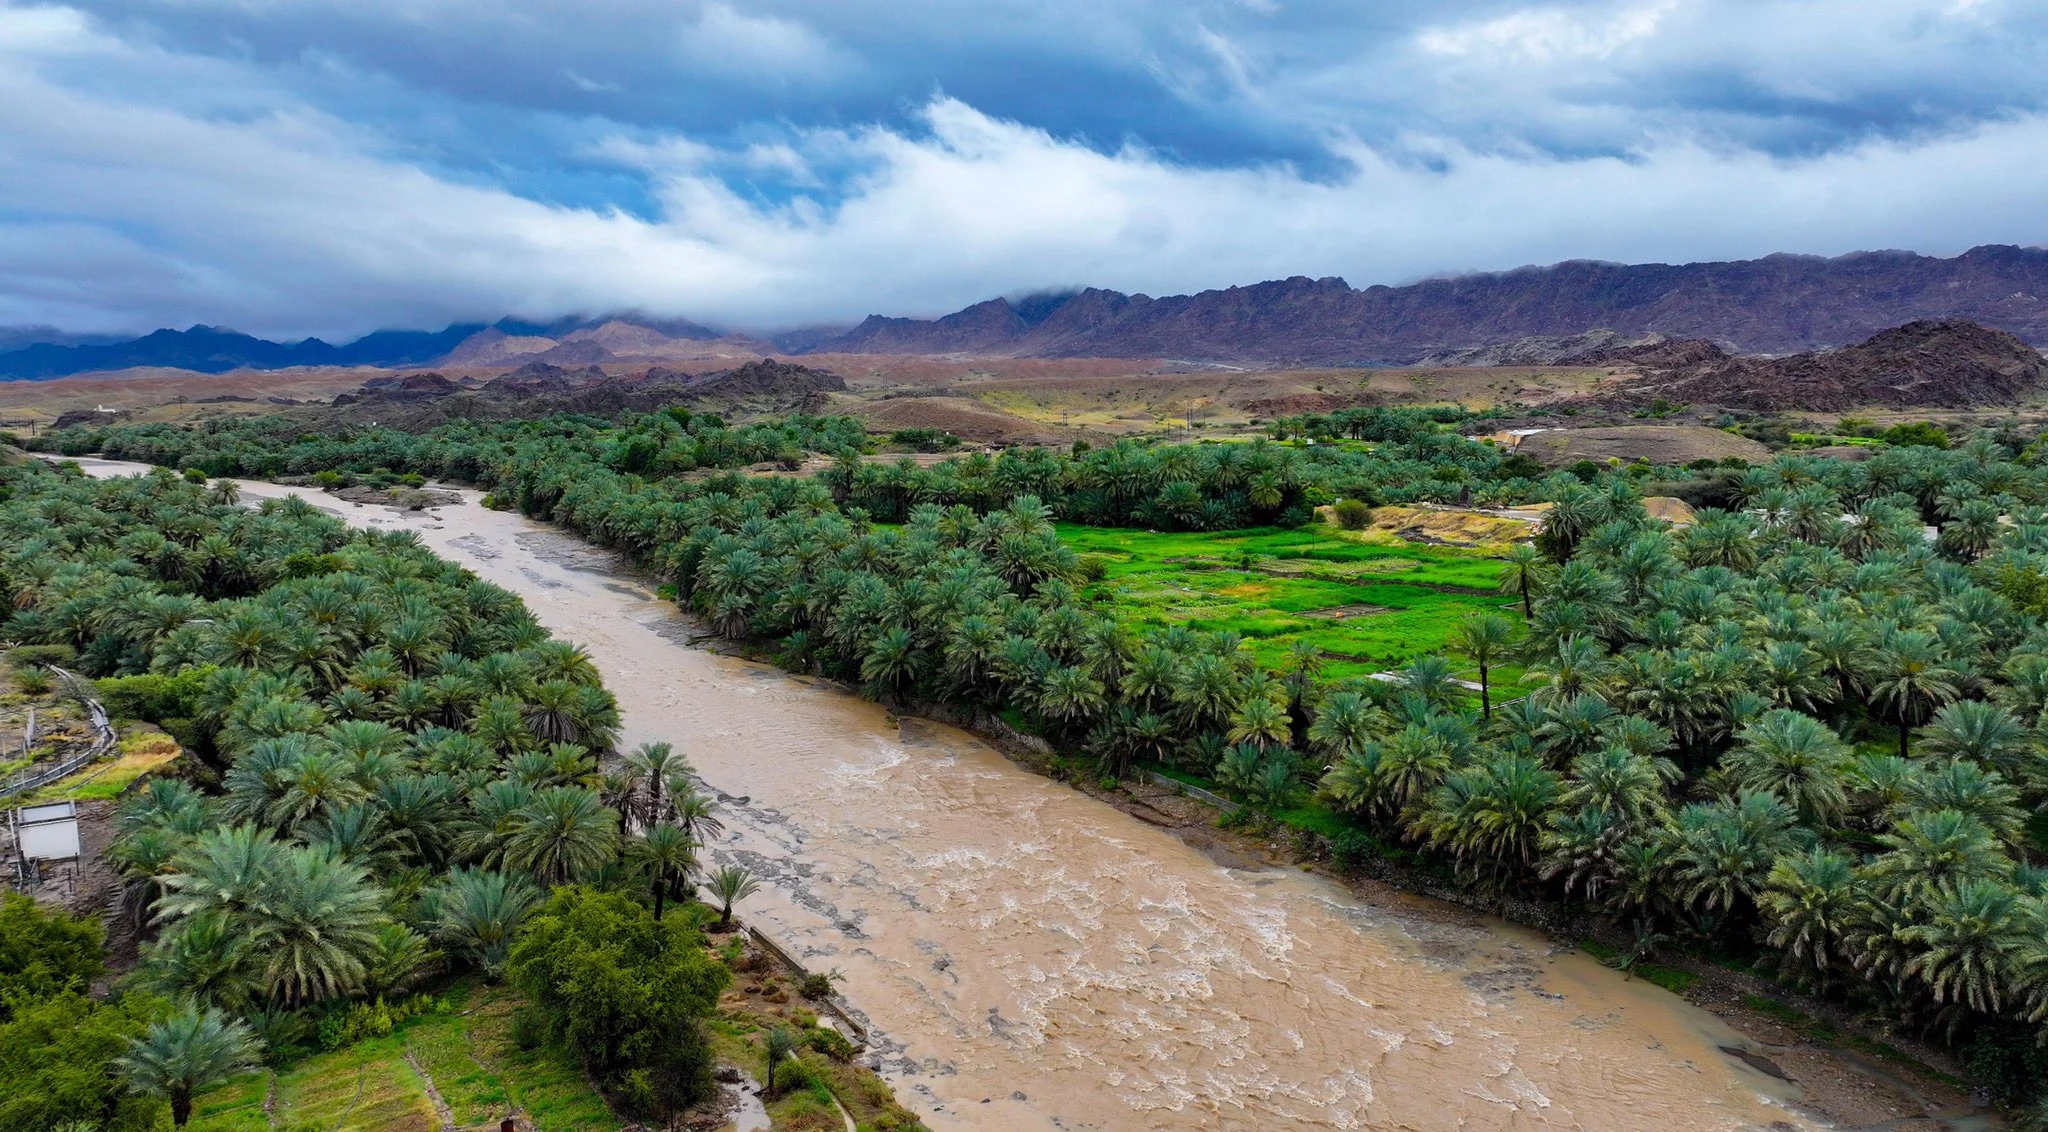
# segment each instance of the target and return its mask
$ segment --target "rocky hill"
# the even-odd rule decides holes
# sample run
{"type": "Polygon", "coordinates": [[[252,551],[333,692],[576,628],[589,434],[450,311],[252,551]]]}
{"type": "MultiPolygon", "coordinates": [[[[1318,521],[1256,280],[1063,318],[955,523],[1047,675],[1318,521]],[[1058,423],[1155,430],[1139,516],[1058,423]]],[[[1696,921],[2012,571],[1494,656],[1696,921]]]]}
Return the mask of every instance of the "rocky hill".
{"type": "Polygon", "coordinates": [[[334,398],[342,420],[372,420],[399,427],[426,427],[450,419],[512,419],[567,412],[609,416],[628,411],[651,411],[674,403],[715,410],[767,413],[818,410],[828,393],[847,389],[844,379],[828,371],[766,358],[732,368],[693,375],[657,366],[639,374],[610,376],[594,365],[575,370],[536,360],[510,373],[473,387],[432,372],[371,379],[355,392],[334,398]]]}
{"type": "Polygon", "coordinates": [[[1849,347],[1774,357],[1737,357],[1702,339],[1592,350],[1578,359],[1591,364],[1639,366],[1644,376],[1627,386],[1622,396],[1635,402],[1659,397],[1669,401],[1761,410],[1800,409],[1827,411],[1869,406],[1962,408],[2010,402],[2048,387],[2048,359],[2017,336],[1962,319],[1917,321],[1885,330],[1849,347]]]}
{"type": "Polygon", "coordinates": [[[1354,289],[1340,279],[1300,277],[1164,299],[1093,289],[1021,300],[994,299],[932,321],[872,316],[848,333],[810,346],[820,353],[964,353],[1056,357],[1150,357],[1308,365],[1407,364],[1435,355],[1527,339],[1564,338],[1602,327],[1622,337],[1704,338],[1737,353],[1786,353],[1855,343],[1886,327],[1917,319],[1965,318],[2048,344],[2048,249],[1987,245],[1947,259],[1894,251],[1859,253],[1832,258],[1775,254],[1758,260],[1677,265],[1580,262],[1426,281],[1408,286],[1354,289]]]}

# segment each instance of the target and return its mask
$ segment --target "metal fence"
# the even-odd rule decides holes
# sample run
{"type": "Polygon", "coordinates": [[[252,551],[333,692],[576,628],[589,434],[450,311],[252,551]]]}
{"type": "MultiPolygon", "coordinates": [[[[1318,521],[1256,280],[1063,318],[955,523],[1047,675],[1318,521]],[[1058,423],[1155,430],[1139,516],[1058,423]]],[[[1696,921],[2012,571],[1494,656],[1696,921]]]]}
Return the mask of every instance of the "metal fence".
{"type": "Polygon", "coordinates": [[[1138,768],[1135,773],[1159,786],[1194,798],[1216,807],[1228,815],[1238,809],[1241,804],[1202,788],[1189,784],[1160,773],[1138,768]]]}
{"type": "Polygon", "coordinates": [[[104,707],[95,695],[89,682],[73,673],[53,666],[52,670],[65,694],[79,703],[85,710],[93,738],[88,748],[51,766],[24,770],[0,785],[0,799],[36,789],[69,776],[102,757],[115,746],[116,736],[104,707]]]}

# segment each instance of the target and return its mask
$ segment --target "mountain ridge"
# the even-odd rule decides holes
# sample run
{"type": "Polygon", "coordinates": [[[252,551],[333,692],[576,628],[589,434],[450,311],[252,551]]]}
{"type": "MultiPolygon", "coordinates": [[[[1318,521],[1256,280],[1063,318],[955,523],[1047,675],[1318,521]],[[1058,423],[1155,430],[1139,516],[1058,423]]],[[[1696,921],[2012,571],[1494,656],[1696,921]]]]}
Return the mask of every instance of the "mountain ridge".
{"type": "Polygon", "coordinates": [[[685,320],[628,312],[536,322],[512,318],[425,330],[380,330],[339,346],[314,338],[287,344],[202,325],[112,342],[45,340],[0,353],[0,379],[38,379],[143,366],[175,367],[209,373],[315,365],[409,366],[438,365],[513,366],[531,360],[568,364],[658,360],[718,344],[774,348],[788,354],[974,354],[1021,357],[1105,357],[1260,363],[1279,366],[1402,365],[1459,357],[1509,356],[1489,346],[1610,332],[1622,339],[1705,339],[1737,354],[1781,354],[1851,345],[1889,327],[1912,321],[1965,318],[2041,346],[2048,343],[2048,248],[1983,245],[1948,259],[1889,249],[1828,257],[1778,253],[1750,260],[1634,265],[1585,260],[1355,289],[1340,278],[1299,276],[1183,295],[1157,297],[1089,287],[990,299],[929,320],[875,315],[846,330],[808,326],[759,341],[685,320]]]}
{"type": "Polygon", "coordinates": [[[1627,265],[1588,260],[1355,289],[1338,277],[1301,277],[1162,298],[1090,288],[1078,290],[1033,321],[1020,316],[1009,299],[993,299],[929,321],[871,316],[845,334],[811,347],[819,353],[979,353],[1044,357],[1158,357],[1211,361],[1256,361],[1283,365],[1410,364],[1436,354],[1538,337],[1569,337],[1602,328],[1626,337],[1706,338],[1738,353],[1785,353],[1850,345],[1890,326],[1917,320],[1964,318],[2016,334],[2034,345],[2048,343],[2048,249],[1986,244],[1949,259],[1901,251],[1858,252],[1831,258],[1780,253],[1752,260],[1627,265]]]}

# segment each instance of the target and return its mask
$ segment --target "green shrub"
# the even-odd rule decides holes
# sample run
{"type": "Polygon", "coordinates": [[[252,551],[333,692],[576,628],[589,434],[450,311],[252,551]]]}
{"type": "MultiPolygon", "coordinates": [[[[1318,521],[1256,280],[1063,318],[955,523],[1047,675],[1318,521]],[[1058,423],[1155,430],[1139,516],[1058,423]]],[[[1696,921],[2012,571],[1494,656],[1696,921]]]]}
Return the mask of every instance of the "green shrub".
{"type": "Polygon", "coordinates": [[[200,467],[186,467],[183,472],[183,478],[187,483],[196,484],[204,484],[208,478],[207,473],[200,467]]]}
{"type": "Polygon", "coordinates": [[[17,667],[13,674],[14,683],[17,690],[25,695],[38,696],[49,692],[53,684],[53,677],[49,669],[39,666],[30,665],[17,667]]]}
{"type": "Polygon", "coordinates": [[[5,1018],[15,997],[45,997],[71,990],[84,991],[103,970],[102,948],[103,930],[97,921],[80,919],[46,909],[26,895],[9,891],[0,893],[0,1020],[5,1018]]]}
{"type": "Polygon", "coordinates": [[[842,977],[838,971],[821,973],[814,972],[803,975],[799,981],[798,988],[800,995],[805,998],[815,1000],[829,997],[833,992],[835,983],[842,977]]]}
{"type": "Polygon", "coordinates": [[[18,646],[7,653],[7,661],[16,668],[28,666],[42,667],[53,666],[69,666],[75,662],[78,654],[72,646],[60,644],[31,644],[18,646]]]}
{"type": "Polygon", "coordinates": [[[7,1019],[0,1022],[0,1129],[54,1129],[74,1121],[87,1121],[98,1132],[153,1132],[166,1109],[161,1101],[133,1095],[113,1069],[113,1059],[128,1052],[131,1040],[144,1032],[161,1004],[147,995],[131,994],[114,1003],[98,1003],[81,993],[69,992],[46,998],[23,997],[15,1002],[7,1019]]]}
{"type": "Polygon", "coordinates": [[[1348,498],[1341,500],[1334,505],[1333,511],[1339,526],[1346,530],[1362,530],[1372,522],[1373,510],[1369,505],[1357,499],[1348,498]]]}
{"type": "Polygon", "coordinates": [[[1343,830],[1331,839],[1331,859],[1334,866],[1341,872],[1348,874],[1356,873],[1367,863],[1383,856],[1386,848],[1377,837],[1366,831],[1354,828],[1343,830]]]}
{"type": "Polygon", "coordinates": [[[828,1027],[818,1026],[807,1029],[806,1039],[811,1048],[837,1061],[844,1062],[851,1060],[857,1052],[857,1048],[849,1038],[835,1030],[828,1027]]]}
{"type": "Polygon", "coordinates": [[[415,995],[390,1004],[381,999],[371,1002],[356,1002],[324,1014],[316,1028],[320,1048],[330,1051],[352,1045],[360,1041],[388,1036],[402,1023],[412,1018],[445,1010],[445,1001],[430,995],[415,995]]]}
{"type": "Polygon", "coordinates": [[[1083,580],[1090,583],[1101,582],[1106,578],[1109,564],[1106,558],[1100,555],[1086,554],[1079,557],[1079,567],[1083,580]]]}
{"type": "Polygon", "coordinates": [[[1884,431],[1881,437],[1887,444],[1900,447],[1920,446],[1946,450],[1951,444],[1950,434],[1941,426],[1927,421],[1898,424],[1884,431]]]}
{"type": "Polygon", "coordinates": [[[188,720],[197,713],[198,698],[213,668],[187,668],[174,675],[150,673],[130,676],[102,678],[94,682],[95,689],[111,718],[140,720],[160,724],[168,719],[184,717],[188,720]]]}

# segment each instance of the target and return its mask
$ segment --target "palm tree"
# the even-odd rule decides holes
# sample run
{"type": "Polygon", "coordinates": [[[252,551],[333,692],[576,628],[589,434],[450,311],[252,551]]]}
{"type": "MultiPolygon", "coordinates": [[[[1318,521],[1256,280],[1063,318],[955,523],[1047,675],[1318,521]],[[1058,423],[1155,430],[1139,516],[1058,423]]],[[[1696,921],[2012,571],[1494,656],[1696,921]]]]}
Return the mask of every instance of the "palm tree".
{"type": "Polygon", "coordinates": [[[1891,831],[1877,838],[1886,850],[1869,863],[1866,872],[1887,897],[1903,905],[1925,903],[1941,892],[1953,892],[1969,881],[2002,879],[2011,873],[2011,861],[1991,830],[1979,819],[1955,810],[1910,813],[1899,820],[1891,831]]]}
{"type": "Polygon", "coordinates": [[[1263,751],[1270,746],[1286,744],[1290,740],[1292,732],[1291,722],[1286,711],[1272,700],[1259,696],[1248,700],[1231,719],[1231,725],[1226,737],[1231,743],[1248,744],[1263,751]]]}
{"type": "Polygon", "coordinates": [[[670,783],[680,775],[691,773],[689,761],[676,753],[669,742],[642,743],[624,759],[625,774],[634,786],[633,816],[644,826],[664,820],[669,811],[668,794],[670,783]]]}
{"type": "Polygon", "coordinates": [[[775,1093],[776,1070],[779,1064],[794,1053],[800,1044],[796,1032],[785,1026],[778,1025],[769,1029],[765,1037],[766,1077],[765,1092],[771,1096],[775,1093]]]}
{"type": "Polygon", "coordinates": [[[1565,810],[1587,809],[1610,817],[1618,830],[1657,826],[1667,818],[1666,781],[1676,776],[1676,769],[1667,761],[1633,753],[1619,747],[1608,746],[1576,756],[1570,765],[1570,773],[1558,801],[1565,810]]]}
{"type": "Polygon", "coordinates": [[[2020,842],[2030,814],[2021,804],[2020,793],[1998,773],[1967,759],[1954,759],[1925,765],[1906,783],[1904,792],[1910,807],[1924,811],[1953,810],[1975,818],[2006,842],[2020,842]]]}
{"type": "Polygon", "coordinates": [[[618,838],[618,819],[591,789],[574,786],[558,786],[539,791],[512,819],[512,829],[504,844],[507,862],[530,873],[547,885],[569,884],[592,873],[614,857],[618,838]]]}
{"type": "Polygon", "coordinates": [[[1801,847],[1811,836],[1799,826],[1795,810],[1771,793],[1743,792],[1736,800],[1688,806],[1680,813],[1673,856],[1674,876],[1683,887],[1687,903],[1702,905],[1707,912],[1719,916],[1736,910],[1761,888],[1778,857],[1801,847]]]}
{"type": "Polygon", "coordinates": [[[662,918],[666,901],[676,879],[695,868],[697,845],[686,830],[675,824],[659,823],[647,829],[633,847],[634,855],[649,872],[654,914],[657,921],[662,918]]]}
{"type": "Polygon", "coordinates": [[[316,848],[291,849],[264,895],[263,905],[243,919],[261,964],[260,978],[270,998],[287,1006],[298,1006],[342,996],[362,987],[368,961],[376,952],[379,930],[384,925],[383,892],[369,881],[367,871],[316,848]]]}
{"type": "Polygon", "coordinates": [[[1941,708],[1922,732],[1923,748],[1926,754],[1956,758],[1967,758],[2005,771],[2020,765],[2029,749],[2030,737],[2025,726],[2002,706],[1975,700],[1960,700],[1941,708]]]}
{"type": "Polygon", "coordinates": [[[1499,584],[1501,592],[1518,594],[1526,620],[1533,617],[1533,594],[1540,586],[1547,563],[1545,556],[1532,544],[1522,543],[1511,548],[1503,558],[1504,564],[1499,584]]]}
{"type": "Polygon", "coordinates": [[[211,830],[197,838],[189,847],[171,857],[170,870],[160,878],[164,893],[156,904],[156,919],[168,921],[215,910],[235,917],[256,910],[262,904],[287,851],[269,832],[247,824],[211,830]]]}
{"type": "Polygon", "coordinates": [[[1794,804],[1808,824],[1824,825],[1839,818],[1848,804],[1843,784],[1850,761],[1849,748],[1824,724],[1798,712],[1780,709],[1767,713],[1740,731],[1736,748],[1724,759],[1723,766],[1741,790],[1774,793],[1794,804]]]}
{"type": "Polygon", "coordinates": [[[1446,708],[1453,704],[1458,688],[1454,682],[1451,664],[1440,656],[1426,655],[1413,660],[1400,674],[1401,681],[1409,693],[1434,709],[1446,708]]]}
{"type": "Polygon", "coordinates": [[[709,878],[708,889],[713,898],[720,902],[720,918],[718,922],[718,931],[728,930],[731,926],[734,905],[760,891],[760,884],[751,871],[741,866],[725,866],[715,871],[709,878]]]}
{"type": "Polygon", "coordinates": [[[1838,959],[1847,958],[1838,952],[1855,912],[1857,896],[1853,863],[1843,854],[1817,846],[1805,853],[1783,857],[1773,865],[1758,901],[1770,928],[1769,943],[1819,972],[1827,972],[1838,959]]]}
{"type": "Polygon", "coordinates": [[[695,789],[693,785],[679,778],[671,782],[672,808],[676,822],[695,844],[702,845],[724,832],[725,826],[716,815],[718,802],[695,789]]]}
{"type": "Polygon", "coordinates": [[[861,675],[871,692],[878,697],[897,695],[905,685],[914,683],[921,675],[922,663],[913,635],[908,628],[893,626],[883,630],[869,645],[861,664],[861,675]]]}
{"type": "Polygon", "coordinates": [[[360,989],[365,998],[375,1000],[398,994],[415,986],[431,964],[437,963],[440,957],[432,948],[426,938],[403,924],[386,923],[377,929],[373,946],[365,961],[365,972],[360,989]]]}
{"type": "Polygon", "coordinates": [[[193,1096],[255,1067],[259,1046],[245,1024],[214,1009],[188,1005],[133,1040],[128,1052],[113,1061],[135,1092],[169,1100],[174,1127],[183,1128],[191,1116],[193,1096]]]}
{"type": "Polygon", "coordinates": [[[1904,930],[1904,939],[1925,949],[1906,963],[1903,973],[1924,983],[1937,1002],[1962,1004],[1982,1014],[1995,1014],[2003,1004],[2015,960],[2026,945],[2028,928],[2017,892],[1993,879],[1969,880],[1952,889],[1935,893],[1926,912],[1926,920],[1904,930]]]}
{"type": "Polygon", "coordinates": [[[246,928],[227,915],[216,911],[190,916],[167,927],[157,941],[147,949],[140,973],[142,985],[165,995],[237,1012],[247,1009],[256,986],[254,949],[246,928]]]}
{"type": "Polygon", "coordinates": [[[1888,704],[1897,718],[1900,757],[1910,757],[1910,729],[1928,711],[1960,697],[1963,674],[1950,662],[1934,635],[1914,629],[1896,633],[1889,644],[1880,650],[1874,662],[1870,691],[1873,702],[1888,704]]]}
{"type": "Polygon", "coordinates": [[[1559,796],[1559,776],[1528,756],[1501,754],[1450,774],[1431,796],[1417,824],[1433,844],[1449,847],[1461,862],[1477,867],[1482,861],[1496,871],[1534,864],[1546,816],[1559,796]]]}
{"type": "Polygon", "coordinates": [[[1379,713],[1358,692],[1342,691],[1333,693],[1320,703],[1308,731],[1308,741],[1311,749],[1321,754],[1326,764],[1334,763],[1363,748],[1372,736],[1375,720],[1379,713]]]}
{"type": "Polygon", "coordinates": [[[514,936],[527,917],[542,902],[542,894],[523,876],[482,869],[457,869],[432,891],[435,937],[466,954],[482,968],[487,978],[495,980],[504,968],[514,936]]]}
{"type": "Polygon", "coordinates": [[[1453,766],[1453,752],[1440,737],[1421,726],[1412,725],[1386,739],[1379,747],[1376,781],[1380,803],[1388,813],[1397,813],[1423,798],[1443,781],[1453,766]]]}
{"type": "Polygon", "coordinates": [[[1057,722],[1072,732],[1102,710],[1105,703],[1104,686],[1084,668],[1077,666],[1061,666],[1053,669],[1042,678],[1038,694],[1037,709],[1043,717],[1057,722]]]}
{"type": "Polygon", "coordinates": [[[1491,667],[1508,651],[1513,641],[1514,627],[1508,619],[1497,614],[1484,614],[1466,618],[1455,627],[1447,644],[1468,657],[1478,668],[1483,718],[1491,720],[1490,681],[1491,667]]]}

